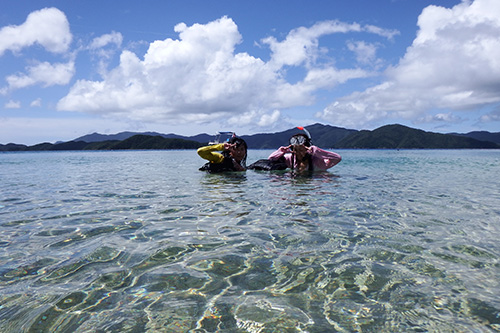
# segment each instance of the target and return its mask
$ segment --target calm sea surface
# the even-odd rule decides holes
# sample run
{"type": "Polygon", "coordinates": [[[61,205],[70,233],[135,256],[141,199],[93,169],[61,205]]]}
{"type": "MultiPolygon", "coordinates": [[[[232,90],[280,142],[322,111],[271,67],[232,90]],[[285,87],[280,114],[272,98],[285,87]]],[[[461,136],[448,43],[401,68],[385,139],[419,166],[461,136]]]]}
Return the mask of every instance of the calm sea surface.
{"type": "MultiPolygon", "coordinates": [[[[298,177],[286,172],[254,172],[211,175],[197,170],[205,162],[192,151],[47,152],[0,154],[0,332],[405,332],[500,332],[500,150],[338,150],[344,161],[327,172],[298,177]]],[[[248,162],[267,157],[270,151],[250,150],[248,162]]]]}

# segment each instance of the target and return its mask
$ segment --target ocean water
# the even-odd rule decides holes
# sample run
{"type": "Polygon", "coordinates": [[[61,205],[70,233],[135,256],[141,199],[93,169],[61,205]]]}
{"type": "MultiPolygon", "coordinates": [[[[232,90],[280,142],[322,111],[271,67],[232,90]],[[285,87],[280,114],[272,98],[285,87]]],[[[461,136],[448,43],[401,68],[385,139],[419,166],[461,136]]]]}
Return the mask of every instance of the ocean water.
{"type": "MultiPolygon", "coordinates": [[[[197,171],[204,162],[194,151],[47,152],[0,154],[0,332],[500,332],[500,150],[338,150],[344,160],[329,171],[300,176],[285,172],[248,172],[213,175],[197,171]]],[[[267,157],[269,150],[250,150],[248,162],[267,157]]]]}

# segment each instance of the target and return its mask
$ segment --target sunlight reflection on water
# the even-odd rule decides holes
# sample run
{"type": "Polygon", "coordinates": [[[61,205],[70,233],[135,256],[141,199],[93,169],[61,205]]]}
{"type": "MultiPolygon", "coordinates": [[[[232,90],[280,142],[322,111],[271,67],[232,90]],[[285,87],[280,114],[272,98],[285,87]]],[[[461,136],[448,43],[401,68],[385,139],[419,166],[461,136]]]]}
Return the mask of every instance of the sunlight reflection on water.
{"type": "MultiPolygon", "coordinates": [[[[197,171],[202,162],[193,151],[136,151],[132,152],[80,152],[0,154],[0,210],[2,237],[0,244],[0,331],[143,331],[192,332],[349,331],[477,331],[500,330],[499,238],[500,197],[497,178],[500,170],[499,151],[341,151],[343,162],[329,171],[298,178],[287,172],[254,172],[211,175],[197,171]]],[[[269,151],[251,151],[250,159],[265,158],[269,151]]]]}

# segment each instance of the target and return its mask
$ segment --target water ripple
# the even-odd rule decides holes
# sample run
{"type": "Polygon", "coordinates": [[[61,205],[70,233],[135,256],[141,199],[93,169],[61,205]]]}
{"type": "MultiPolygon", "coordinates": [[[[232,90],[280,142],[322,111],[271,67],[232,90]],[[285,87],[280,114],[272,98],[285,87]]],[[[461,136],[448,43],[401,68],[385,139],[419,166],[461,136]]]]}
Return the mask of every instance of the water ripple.
{"type": "MultiPolygon", "coordinates": [[[[0,185],[0,209],[2,237],[0,248],[0,331],[13,332],[330,332],[500,331],[499,275],[500,271],[498,238],[500,234],[498,184],[494,180],[500,169],[485,152],[465,152],[476,157],[465,160],[461,157],[464,152],[400,151],[344,151],[344,161],[332,171],[299,177],[288,172],[247,172],[243,174],[209,175],[196,171],[199,161],[192,151],[163,152],[142,152],[5,154],[0,174],[6,181],[0,185]],[[180,160],[187,168],[178,168],[180,160]],[[482,172],[471,172],[482,166],[482,172]]],[[[253,152],[258,159],[269,152],[253,152]]]]}

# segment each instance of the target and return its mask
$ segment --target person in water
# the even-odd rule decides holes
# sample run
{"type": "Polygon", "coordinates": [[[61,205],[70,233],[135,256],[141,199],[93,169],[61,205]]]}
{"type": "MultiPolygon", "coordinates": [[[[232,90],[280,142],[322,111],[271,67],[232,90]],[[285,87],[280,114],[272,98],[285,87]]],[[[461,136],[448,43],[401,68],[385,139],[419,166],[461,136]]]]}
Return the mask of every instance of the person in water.
{"type": "Polygon", "coordinates": [[[310,138],[304,134],[300,133],[290,137],[290,146],[282,146],[270,155],[268,159],[273,162],[284,159],[287,167],[299,172],[319,170],[326,170],[338,164],[341,160],[341,156],[336,153],[324,150],[312,145],[310,138]]]}
{"type": "Polygon", "coordinates": [[[238,137],[232,137],[228,142],[202,147],[197,150],[199,156],[209,161],[199,169],[202,171],[206,171],[213,173],[231,171],[246,171],[247,145],[245,141],[238,137]]]}

